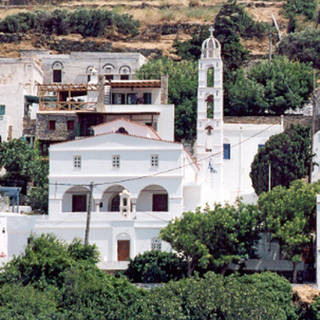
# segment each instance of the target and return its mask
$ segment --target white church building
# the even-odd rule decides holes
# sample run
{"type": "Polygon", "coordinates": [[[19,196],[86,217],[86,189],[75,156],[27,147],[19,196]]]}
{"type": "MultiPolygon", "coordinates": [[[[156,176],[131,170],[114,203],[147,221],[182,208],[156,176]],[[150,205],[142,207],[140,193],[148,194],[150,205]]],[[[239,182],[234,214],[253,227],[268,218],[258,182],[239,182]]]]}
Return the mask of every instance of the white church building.
{"type": "Polygon", "coordinates": [[[153,248],[169,250],[168,244],[160,242],[159,232],[171,219],[181,216],[183,212],[207,205],[212,206],[216,203],[232,203],[241,197],[246,201],[255,201],[255,196],[249,175],[251,163],[259,147],[263,145],[269,137],[283,131],[283,124],[237,124],[224,123],[223,112],[223,66],[220,43],[214,38],[211,29],[211,36],[202,44],[202,53],[199,62],[199,72],[197,122],[197,137],[194,147],[194,156],[190,155],[181,144],[173,141],[173,118],[168,121],[168,128],[157,132],[155,128],[120,117],[93,127],[94,135],[51,145],[49,149],[50,170],[49,179],[49,216],[31,217],[9,214],[0,221],[7,229],[7,248],[2,249],[9,257],[22,250],[30,231],[40,234],[50,232],[67,241],[71,241],[76,237],[83,239],[86,227],[87,211],[91,211],[89,242],[97,245],[101,255],[101,267],[105,269],[126,269],[128,259],[153,248]]]}

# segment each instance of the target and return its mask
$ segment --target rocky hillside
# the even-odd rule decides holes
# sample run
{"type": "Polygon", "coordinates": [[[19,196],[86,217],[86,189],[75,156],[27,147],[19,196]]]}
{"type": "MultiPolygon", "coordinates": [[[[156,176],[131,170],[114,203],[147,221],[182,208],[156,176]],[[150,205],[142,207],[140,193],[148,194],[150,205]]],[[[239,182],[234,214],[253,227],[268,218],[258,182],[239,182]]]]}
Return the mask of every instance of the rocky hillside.
{"type": "MultiPolygon", "coordinates": [[[[58,52],[79,51],[83,50],[94,51],[98,50],[107,51],[139,51],[147,56],[168,55],[175,56],[172,46],[175,40],[186,40],[199,31],[201,26],[212,24],[217,13],[226,0],[114,0],[104,1],[100,0],[90,1],[82,1],[63,1],[58,4],[42,5],[5,5],[0,8],[0,18],[22,12],[33,11],[37,9],[51,11],[60,8],[71,10],[84,7],[91,9],[101,8],[114,11],[119,14],[128,14],[140,22],[139,33],[135,36],[126,36],[114,34],[111,36],[83,38],[80,34],[71,34],[63,36],[52,35],[46,36],[34,33],[0,34],[0,51],[2,56],[16,56],[19,49],[50,49],[58,52]]],[[[283,14],[283,1],[247,0],[238,2],[246,7],[247,12],[256,20],[271,23],[272,13],[276,18],[280,29],[284,33],[288,23],[283,14]]],[[[243,42],[253,55],[265,54],[268,49],[268,38],[262,39],[251,39],[243,42]]]]}

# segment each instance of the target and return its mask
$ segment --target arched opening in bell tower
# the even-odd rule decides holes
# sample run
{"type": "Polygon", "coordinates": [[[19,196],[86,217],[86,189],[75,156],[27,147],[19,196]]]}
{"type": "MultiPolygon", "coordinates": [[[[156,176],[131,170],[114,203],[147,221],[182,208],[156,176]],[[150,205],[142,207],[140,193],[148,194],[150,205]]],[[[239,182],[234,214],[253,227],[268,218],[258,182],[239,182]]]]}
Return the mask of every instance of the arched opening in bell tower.
{"type": "Polygon", "coordinates": [[[207,114],[206,118],[209,119],[213,119],[214,117],[214,97],[213,95],[209,95],[206,99],[207,107],[207,114]]]}
{"type": "Polygon", "coordinates": [[[209,67],[207,71],[207,87],[214,87],[214,67],[209,67]]]}

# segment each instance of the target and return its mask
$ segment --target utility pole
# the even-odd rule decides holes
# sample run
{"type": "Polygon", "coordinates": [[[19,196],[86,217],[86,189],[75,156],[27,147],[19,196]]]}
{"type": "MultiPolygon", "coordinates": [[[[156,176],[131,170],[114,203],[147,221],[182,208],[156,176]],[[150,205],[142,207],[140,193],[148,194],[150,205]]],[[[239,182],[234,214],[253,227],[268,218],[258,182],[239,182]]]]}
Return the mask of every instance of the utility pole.
{"type": "Polygon", "coordinates": [[[89,201],[87,211],[87,217],[86,226],[85,235],[84,244],[87,245],[88,245],[89,237],[90,224],[91,214],[92,200],[93,186],[93,182],[91,182],[90,185],[89,201]]]}
{"type": "MultiPolygon", "coordinates": [[[[313,145],[313,139],[315,132],[316,113],[317,102],[316,99],[316,73],[314,69],[313,74],[313,86],[312,105],[312,117],[311,136],[311,155],[313,155],[314,146],[313,145]]],[[[313,164],[313,156],[311,156],[310,163],[309,182],[310,184],[312,180],[313,164]]]]}
{"type": "Polygon", "coordinates": [[[268,191],[271,191],[271,163],[269,160],[268,167],[268,191]]]}
{"type": "Polygon", "coordinates": [[[268,60],[269,64],[271,63],[272,55],[272,32],[270,28],[269,33],[269,51],[268,60]]]}

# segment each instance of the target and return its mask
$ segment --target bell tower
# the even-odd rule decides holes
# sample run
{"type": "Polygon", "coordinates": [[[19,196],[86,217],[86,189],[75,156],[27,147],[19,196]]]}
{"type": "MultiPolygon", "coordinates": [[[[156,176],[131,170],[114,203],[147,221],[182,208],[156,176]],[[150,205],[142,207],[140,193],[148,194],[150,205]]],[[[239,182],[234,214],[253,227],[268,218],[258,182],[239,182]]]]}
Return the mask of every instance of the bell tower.
{"type": "Polygon", "coordinates": [[[223,97],[223,63],[221,57],[221,46],[219,42],[213,35],[214,27],[209,27],[210,37],[203,42],[201,52],[201,56],[198,67],[198,98],[197,121],[197,137],[195,149],[197,159],[201,168],[202,186],[202,203],[208,202],[211,206],[215,202],[222,202],[223,190],[223,97]]]}

